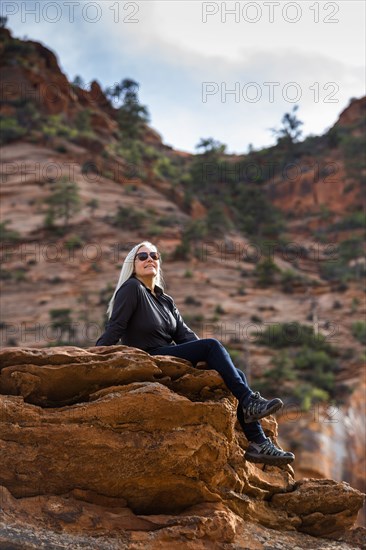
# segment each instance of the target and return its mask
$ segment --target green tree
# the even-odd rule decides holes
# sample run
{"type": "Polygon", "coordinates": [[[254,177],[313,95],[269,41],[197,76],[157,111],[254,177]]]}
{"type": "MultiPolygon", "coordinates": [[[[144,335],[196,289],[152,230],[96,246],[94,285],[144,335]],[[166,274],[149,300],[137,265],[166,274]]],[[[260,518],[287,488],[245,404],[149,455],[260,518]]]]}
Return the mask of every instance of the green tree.
{"type": "Polygon", "coordinates": [[[310,384],[305,382],[295,386],[294,389],[293,394],[295,398],[300,404],[301,410],[306,411],[310,410],[312,405],[318,402],[325,402],[329,400],[329,396],[328,392],[320,388],[315,387],[310,384]]]}
{"type": "Polygon", "coordinates": [[[277,137],[277,141],[278,145],[283,145],[289,154],[292,156],[294,148],[294,144],[298,141],[302,133],[301,127],[303,123],[297,116],[298,105],[295,105],[290,113],[285,113],[281,121],[282,125],[279,129],[273,128],[271,130],[273,134],[277,137]]]}
{"type": "Polygon", "coordinates": [[[84,88],[85,84],[84,85],[84,81],[81,76],[78,75],[77,74],[72,82],[72,86],[78,87],[80,88],[84,88]]]}
{"type": "Polygon", "coordinates": [[[267,287],[274,284],[275,280],[276,274],[280,272],[280,270],[273,260],[269,257],[262,260],[257,264],[255,268],[254,273],[257,279],[258,285],[262,287],[267,287]]]}
{"type": "Polygon", "coordinates": [[[146,212],[140,209],[135,209],[130,207],[118,206],[117,211],[112,221],[112,225],[114,225],[120,228],[131,230],[137,230],[142,228],[147,217],[146,212]]]}
{"type": "Polygon", "coordinates": [[[310,383],[315,387],[319,388],[326,391],[331,394],[334,390],[335,384],[335,373],[338,369],[338,363],[324,350],[320,350],[312,349],[307,346],[303,346],[296,354],[294,362],[295,369],[302,374],[303,379],[310,383]]]}
{"type": "Polygon", "coordinates": [[[238,192],[233,205],[237,226],[245,233],[259,238],[266,237],[277,237],[284,228],[284,223],[282,214],[270,201],[267,197],[264,190],[259,186],[255,184],[246,184],[238,186],[238,192]]]}
{"type": "Polygon", "coordinates": [[[81,210],[81,202],[77,184],[74,182],[69,181],[67,177],[64,176],[54,184],[54,187],[50,195],[46,200],[46,202],[49,206],[47,212],[46,210],[45,223],[46,227],[54,227],[54,221],[60,218],[63,222],[63,230],[67,230],[69,228],[69,224],[71,217],[81,210]]]}
{"type": "Polygon", "coordinates": [[[201,150],[203,155],[211,155],[217,153],[221,153],[221,154],[225,153],[226,147],[226,145],[221,143],[220,141],[213,139],[215,138],[209,137],[211,138],[201,138],[199,142],[195,147],[196,151],[201,150]]]}
{"type": "Polygon", "coordinates": [[[23,137],[26,133],[26,129],[20,125],[17,119],[13,117],[9,117],[0,115],[0,145],[4,145],[12,141],[23,137]]]}
{"type": "Polygon", "coordinates": [[[331,346],[326,340],[325,336],[319,333],[315,333],[313,327],[295,322],[276,323],[275,324],[267,326],[264,331],[257,335],[257,344],[264,345],[277,349],[293,347],[305,346],[314,350],[324,350],[330,354],[334,354],[334,351],[331,346]]]}
{"type": "Polygon", "coordinates": [[[366,344],[366,321],[360,320],[353,322],[352,325],[351,330],[353,335],[357,340],[363,344],[366,344]]]}
{"type": "Polygon", "coordinates": [[[139,103],[138,92],[139,84],[131,79],[124,79],[121,83],[116,85],[111,93],[114,98],[122,99],[122,104],[118,111],[117,119],[122,137],[133,140],[138,138],[140,135],[144,124],[148,123],[150,119],[147,107],[139,103]]]}
{"type": "Polygon", "coordinates": [[[176,248],[174,252],[174,258],[178,260],[187,260],[191,253],[193,247],[195,253],[198,254],[199,252],[198,242],[202,240],[207,234],[207,228],[206,224],[204,220],[191,220],[185,227],[182,235],[182,239],[180,244],[176,248]]]}
{"type": "Polygon", "coordinates": [[[207,217],[207,228],[210,235],[216,235],[229,230],[232,229],[233,225],[230,220],[226,214],[224,206],[221,204],[215,204],[208,210],[207,217]]]}
{"type": "Polygon", "coordinates": [[[284,398],[293,394],[293,386],[298,383],[298,379],[296,371],[293,366],[293,362],[286,351],[280,351],[272,360],[273,367],[266,370],[262,376],[256,381],[256,389],[257,387],[264,393],[269,393],[273,390],[274,384],[281,388],[281,392],[284,398]]]}

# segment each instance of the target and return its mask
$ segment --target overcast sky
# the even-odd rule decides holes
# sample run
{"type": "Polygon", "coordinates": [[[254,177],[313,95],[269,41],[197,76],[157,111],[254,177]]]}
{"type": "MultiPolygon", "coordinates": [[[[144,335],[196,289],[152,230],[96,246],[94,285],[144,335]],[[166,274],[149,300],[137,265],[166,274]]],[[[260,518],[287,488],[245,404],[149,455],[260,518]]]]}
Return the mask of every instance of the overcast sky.
{"type": "Polygon", "coordinates": [[[8,24],[16,36],[40,41],[56,53],[62,69],[71,80],[78,74],[87,83],[96,78],[104,88],[128,77],[140,82],[140,102],[148,106],[151,117],[151,125],[162,135],[164,142],[178,149],[193,152],[200,138],[212,137],[226,144],[230,152],[245,153],[250,143],[256,148],[274,144],[275,140],[269,128],[278,127],[284,113],[299,105],[298,117],[304,121],[303,135],[321,134],[334,123],[351,98],[365,96],[365,4],[364,0],[318,1],[258,1],[202,2],[198,0],[93,1],[83,0],[32,1],[2,0],[1,13],[9,16],[8,24]]]}

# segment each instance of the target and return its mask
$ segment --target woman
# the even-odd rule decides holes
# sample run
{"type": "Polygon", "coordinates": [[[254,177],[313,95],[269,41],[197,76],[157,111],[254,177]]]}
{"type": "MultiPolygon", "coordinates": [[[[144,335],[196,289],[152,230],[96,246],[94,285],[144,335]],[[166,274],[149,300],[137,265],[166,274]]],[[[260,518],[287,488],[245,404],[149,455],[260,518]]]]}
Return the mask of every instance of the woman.
{"type": "Polygon", "coordinates": [[[238,420],[250,444],[245,454],[248,461],[274,465],[288,464],[294,460],[294,455],[275,446],[271,440],[266,437],[258,420],[279,410],[284,405],[280,399],[265,400],[258,392],[253,393],[248,384],[244,373],[235,367],[227,351],[219,341],[213,338],[201,339],[185,324],[172,298],[164,293],[161,265],[161,259],[156,247],[149,242],[145,241],[133,247],[124,261],[117,286],[109,304],[107,312],[109,319],[104,333],[97,341],[96,346],[115,345],[121,339],[123,344],[142,349],[152,355],[167,355],[186,359],[194,365],[201,361],[205,361],[210,369],[214,369],[219,372],[228,388],[239,401],[237,412],[238,420]]]}

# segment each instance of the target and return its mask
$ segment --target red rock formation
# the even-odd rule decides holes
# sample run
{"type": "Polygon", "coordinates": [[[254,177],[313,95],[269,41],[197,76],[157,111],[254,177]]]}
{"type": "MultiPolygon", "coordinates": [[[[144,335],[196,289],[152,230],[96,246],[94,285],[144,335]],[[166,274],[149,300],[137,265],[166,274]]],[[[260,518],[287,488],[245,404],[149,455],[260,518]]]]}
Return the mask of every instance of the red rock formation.
{"type": "MultiPolygon", "coordinates": [[[[173,548],[188,539],[191,549],[228,545],[232,549],[251,530],[264,536],[269,527],[278,539],[289,537],[282,531],[297,531],[297,543],[304,548],[307,540],[300,532],[319,537],[340,538],[351,528],[363,501],[362,494],[347,484],[326,480],[302,480],[295,483],[291,467],[263,469],[245,461],[242,455],[247,443],[235,422],[234,401],[217,372],[192,368],[188,362],[166,357],[151,357],[147,353],[123,346],[82,349],[74,347],[44,348],[4,348],[0,355],[2,367],[0,379],[2,467],[0,471],[5,529],[0,535],[0,543],[16,536],[26,549],[31,537],[53,543],[61,532],[68,536],[65,548],[73,548],[79,540],[89,541],[89,548],[94,548],[95,537],[103,535],[101,548],[109,548],[108,541],[124,541],[124,548],[173,548]]],[[[277,426],[271,418],[263,422],[266,432],[276,440],[277,426]]],[[[323,540],[321,548],[332,548],[331,544],[323,540]]],[[[346,543],[337,542],[339,548],[347,548],[346,543]]]]}
{"type": "MultiPolygon", "coordinates": [[[[347,172],[347,167],[343,152],[337,146],[331,147],[325,141],[319,150],[320,154],[311,154],[305,155],[282,167],[281,173],[266,184],[270,198],[279,208],[286,212],[294,211],[298,215],[319,214],[320,208],[325,207],[333,213],[342,214],[364,200],[364,194],[359,181],[354,181],[347,172]],[[350,183],[354,184],[353,192],[349,190],[350,183]]],[[[336,136],[339,131],[347,134],[346,136],[360,137],[364,136],[366,125],[366,96],[360,99],[351,101],[350,105],[343,111],[331,130],[336,136]]]]}
{"type": "Polygon", "coordinates": [[[2,94],[1,113],[9,115],[14,114],[16,102],[22,101],[35,102],[42,113],[49,115],[61,115],[67,119],[74,120],[77,113],[84,109],[88,109],[92,112],[91,122],[92,128],[102,137],[110,138],[117,130],[117,124],[113,116],[113,109],[97,82],[93,80],[89,91],[71,85],[59,66],[58,61],[54,53],[40,43],[32,41],[22,41],[13,39],[8,29],[0,29],[0,47],[3,55],[0,66],[0,75],[2,82],[2,94]],[[23,52],[17,55],[17,43],[23,48],[23,52]]]}
{"type": "Polygon", "coordinates": [[[352,100],[348,106],[344,109],[340,115],[335,127],[340,127],[351,126],[355,124],[359,124],[363,120],[364,122],[366,115],[366,97],[361,98],[352,100]]]}

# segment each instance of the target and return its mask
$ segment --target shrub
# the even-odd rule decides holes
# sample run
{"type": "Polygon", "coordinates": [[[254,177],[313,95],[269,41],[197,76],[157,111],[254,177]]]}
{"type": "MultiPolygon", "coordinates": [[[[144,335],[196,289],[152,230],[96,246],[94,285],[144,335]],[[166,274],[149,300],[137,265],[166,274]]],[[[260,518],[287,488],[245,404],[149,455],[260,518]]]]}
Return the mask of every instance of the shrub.
{"type": "Polygon", "coordinates": [[[92,216],[93,216],[95,211],[99,206],[99,200],[94,198],[91,198],[86,204],[86,206],[90,209],[91,215],[92,216]]]}
{"type": "Polygon", "coordinates": [[[252,315],[251,315],[250,319],[253,323],[257,323],[261,324],[263,321],[261,317],[255,314],[254,314],[252,315]]]}
{"type": "Polygon", "coordinates": [[[19,269],[15,269],[12,273],[12,277],[16,282],[20,282],[25,280],[26,278],[26,271],[28,271],[24,268],[17,268],[19,269]]]}
{"type": "Polygon", "coordinates": [[[35,47],[33,44],[17,39],[12,39],[6,42],[5,45],[3,54],[6,55],[10,54],[15,57],[21,58],[35,53],[35,47]]]}
{"type": "Polygon", "coordinates": [[[175,179],[177,176],[177,168],[173,165],[171,161],[168,157],[164,156],[165,157],[161,157],[155,162],[153,171],[155,176],[165,179],[175,179]]]}
{"type": "Polygon", "coordinates": [[[12,230],[7,228],[7,226],[10,222],[10,220],[5,220],[4,222],[0,222],[0,241],[3,242],[15,242],[19,240],[20,239],[20,235],[18,231],[12,230]]]}
{"type": "Polygon", "coordinates": [[[66,249],[71,250],[82,247],[84,243],[84,240],[78,235],[72,235],[66,242],[65,240],[65,245],[66,249]]]}
{"type": "Polygon", "coordinates": [[[75,125],[77,130],[83,134],[93,134],[91,124],[91,113],[89,109],[84,109],[80,111],[76,114],[75,121],[75,125]]]}
{"type": "Polygon", "coordinates": [[[297,374],[293,368],[293,364],[290,358],[287,353],[282,351],[278,355],[274,357],[273,362],[274,367],[263,374],[266,379],[270,379],[280,385],[284,384],[288,381],[297,379],[297,374]]]}
{"type": "Polygon", "coordinates": [[[197,306],[201,306],[202,304],[203,303],[198,300],[195,300],[197,299],[193,296],[189,295],[185,297],[184,303],[187,305],[197,306]]]}
{"type": "Polygon", "coordinates": [[[66,154],[68,150],[67,149],[64,145],[59,145],[55,147],[55,150],[58,152],[62,154],[66,154]]]}
{"type": "Polygon", "coordinates": [[[64,118],[60,115],[49,115],[43,123],[41,127],[41,131],[43,135],[47,138],[52,138],[57,136],[66,138],[67,139],[73,139],[78,136],[78,131],[74,128],[67,124],[64,118]]]}
{"type": "Polygon", "coordinates": [[[55,183],[51,193],[45,200],[48,206],[45,217],[45,226],[50,229],[54,227],[54,220],[59,219],[63,220],[62,230],[65,231],[68,229],[70,220],[74,215],[80,211],[81,205],[81,201],[77,184],[75,182],[69,181],[67,177],[64,176],[55,183]]]}
{"type": "Polygon", "coordinates": [[[147,232],[151,237],[155,237],[158,236],[162,234],[164,230],[163,228],[156,224],[152,224],[147,227],[147,232]]]}
{"type": "Polygon", "coordinates": [[[327,280],[334,281],[346,282],[350,280],[354,280],[361,279],[365,273],[365,266],[362,261],[353,263],[355,265],[350,265],[351,260],[363,259],[363,254],[364,242],[362,236],[354,236],[339,243],[337,251],[337,259],[335,260],[323,262],[320,266],[320,273],[323,278],[327,280]]]}
{"type": "Polygon", "coordinates": [[[269,257],[260,261],[256,266],[253,273],[257,279],[257,284],[261,287],[267,287],[274,284],[276,274],[280,272],[280,270],[273,260],[269,257]]]}
{"type": "Polygon", "coordinates": [[[307,411],[311,409],[312,405],[318,402],[324,402],[329,400],[329,395],[326,391],[319,388],[313,387],[311,384],[303,383],[294,388],[294,396],[299,402],[300,406],[303,411],[307,411]]]}
{"type": "Polygon", "coordinates": [[[48,282],[51,284],[60,284],[64,282],[61,276],[56,275],[48,279],[48,282]]]}
{"type": "Polygon", "coordinates": [[[364,211],[357,211],[347,215],[339,221],[333,224],[330,228],[330,230],[345,230],[362,229],[366,227],[366,217],[364,211]]]}
{"type": "Polygon", "coordinates": [[[83,175],[91,173],[92,174],[99,174],[99,171],[96,164],[93,160],[88,160],[83,163],[81,168],[81,172],[83,175]]]}
{"type": "Polygon", "coordinates": [[[360,320],[353,323],[352,324],[351,330],[352,334],[360,343],[365,344],[366,344],[366,322],[362,320],[360,320]]]}
{"type": "Polygon", "coordinates": [[[280,280],[282,291],[285,293],[291,293],[296,285],[300,284],[304,284],[308,282],[308,279],[302,275],[297,273],[289,268],[285,270],[281,271],[280,280]]]}
{"type": "Polygon", "coordinates": [[[339,245],[339,256],[340,260],[345,261],[349,261],[358,257],[363,256],[363,251],[364,241],[361,236],[353,236],[343,241],[339,245]]]}
{"type": "Polygon", "coordinates": [[[273,367],[267,370],[261,378],[255,382],[255,387],[264,393],[272,395],[274,386],[280,386],[282,396],[296,402],[300,406],[302,410],[309,410],[312,404],[319,401],[327,401],[331,398],[339,397],[345,390],[336,387],[335,373],[339,370],[338,364],[325,350],[312,350],[304,345],[295,355],[291,352],[282,351],[272,359],[273,367]]]}
{"type": "MultiPolygon", "coordinates": [[[[181,260],[187,260],[189,259],[190,251],[190,246],[188,242],[184,240],[182,240],[182,242],[178,245],[176,247],[173,253],[173,259],[178,261],[181,260]]],[[[187,275],[184,276],[187,277],[187,275]]]]}
{"type": "Polygon", "coordinates": [[[116,214],[113,219],[112,224],[120,228],[134,230],[140,229],[142,228],[147,217],[145,211],[135,209],[127,207],[119,206],[116,214]]]}
{"type": "Polygon", "coordinates": [[[48,311],[51,319],[51,326],[54,331],[59,336],[58,340],[58,344],[63,343],[67,343],[72,340],[75,335],[75,329],[72,325],[71,310],[66,308],[62,308],[58,309],[55,309],[48,311]],[[66,340],[62,339],[65,334],[66,336],[66,340]]]}
{"type": "Polygon", "coordinates": [[[323,350],[330,351],[331,347],[326,341],[325,337],[321,334],[315,334],[313,328],[307,325],[303,325],[297,322],[287,322],[285,323],[278,323],[267,326],[265,330],[257,336],[257,343],[263,345],[278,349],[289,347],[297,347],[305,345],[312,349],[323,350]]]}
{"type": "Polygon", "coordinates": [[[310,382],[316,387],[333,394],[335,385],[335,377],[334,373],[339,369],[337,362],[324,350],[314,350],[304,346],[296,355],[294,361],[294,365],[297,370],[302,372],[302,375],[304,379],[310,382]]]}
{"type": "Polygon", "coordinates": [[[8,117],[0,116],[0,144],[3,145],[20,138],[26,134],[26,129],[20,125],[17,120],[13,117],[8,117]]]}
{"type": "Polygon", "coordinates": [[[207,226],[207,230],[210,235],[216,235],[221,233],[226,232],[233,228],[233,224],[227,215],[224,208],[222,204],[214,204],[208,211],[206,220],[207,226]]]}
{"type": "Polygon", "coordinates": [[[287,352],[282,351],[272,359],[272,364],[273,366],[265,371],[261,377],[255,381],[255,385],[256,389],[264,394],[273,395],[273,388],[280,386],[281,388],[281,394],[283,398],[293,396],[293,383],[298,384],[298,377],[293,365],[293,361],[289,356],[287,352]]]}

